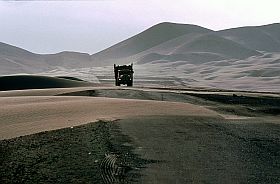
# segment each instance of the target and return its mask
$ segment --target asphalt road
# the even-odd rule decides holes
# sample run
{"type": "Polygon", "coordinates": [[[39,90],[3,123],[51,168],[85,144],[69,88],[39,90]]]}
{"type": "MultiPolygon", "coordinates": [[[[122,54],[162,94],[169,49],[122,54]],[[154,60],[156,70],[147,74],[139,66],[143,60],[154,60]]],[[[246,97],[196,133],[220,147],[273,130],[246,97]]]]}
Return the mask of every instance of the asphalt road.
{"type": "Polygon", "coordinates": [[[135,144],[135,153],[139,154],[143,159],[154,160],[157,162],[147,166],[142,172],[142,178],[136,183],[143,183],[147,184],[152,183],[170,184],[179,183],[280,183],[280,123],[270,123],[269,117],[267,120],[254,119],[240,120],[230,120],[194,117],[177,117],[155,116],[153,117],[143,117],[121,120],[118,123],[123,133],[129,136],[135,144]]]}

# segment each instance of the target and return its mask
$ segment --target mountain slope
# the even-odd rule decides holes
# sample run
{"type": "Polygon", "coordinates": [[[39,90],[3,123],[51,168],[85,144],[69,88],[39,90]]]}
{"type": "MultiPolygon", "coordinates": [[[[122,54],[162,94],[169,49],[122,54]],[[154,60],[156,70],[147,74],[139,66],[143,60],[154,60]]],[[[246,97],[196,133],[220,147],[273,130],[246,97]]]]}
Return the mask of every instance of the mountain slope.
{"type": "Polygon", "coordinates": [[[91,62],[91,57],[89,54],[85,53],[72,52],[68,52],[64,51],[56,54],[52,54],[42,55],[43,61],[49,65],[54,66],[59,66],[69,68],[81,67],[85,67],[90,66],[91,62]]]}
{"type": "Polygon", "coordinates": [[[280,24],[273,24],[269,25],[262,26],[248,27],[236,28],[225,30],[223,30],[216,33],[216,34],[225,38],[236,42],[248,48],[261,51],[274,52],[279,52],[280,50],[280,24]]]}
{"type": "Polygon", "coordinates": [[[9,57],[20,57],[28,59],[33,59],[37,57],[38,57],[38,55],[23,49],[4,43],[0,42],[0,54],[3,58],[4,56],[9,57]]]}
{"type": "Polygon", "coordinates": [[[280,23],[276,23],[267,25],[261,26],[259,26],[261,29],[271,35],[271,37],[272,37],[278,41],[280,41],[280,30],[279,32],[280,28],[280,23]]]}
{"type": "Polygon", "coordinates": [[[159,45],[137,55],[134,59],[138,64],[142,64],[156,61],[161,62],[187,61],[190,63],[199,64],[210,61],[218,61],[228,59],[244,59],[253,56],[258,56],[262,54],[254,50],[248,48],[236,42],[224,38],[212,33],[206,34],[195,34],[193,33],[191,34],[184,35],[159,45]]]}
{"type": "Polygon", "coordinates": [[[190,61],[192,60],[200,62],[199,60],[206,61],[211,61],[229,59],[245,59],[252,56],[260,56],[262,53],[258,51],[275,52],[280,52],[280,41],[277,40],[280,38],[280,29],[279,24],[275,24],[253,27],[244,27],[215,32],[207,29],[191,25],[187,25],[167,23],[163,23],[154,26],[147,30],[133,37],[111,47],[92,56],[94,63],[98,65],[109,65],[115,63],[128,63],[132,62],[141,63],[146,63],[163,60],[164,61],[173,61],[177,58],[181,61],[190,61]]]}
{"type": "Polygon", "coordinates": [[[207,34],[209,35],[205,35],[193,40],[193,41],[182,46],[174,51],[174,53],[178,53],[183,54],[181,53],[200,52],[204,52],[220,54],[227,57],[237,59],[242,59],[247,58],[251,56],[255,56],[260,55],[260,53],[254,50],[249,49],[237,43],[232,41],[212,34],[207,34]]]}
{"type": "Polygon", "coordinates": [[[7,44],[3,43],[0,42],[0,63],[1,65],[0,70],[0,74],[5,75],[5,74],[22,73],[29,73],[35,71],[42,71],[43,69],[47,70],[48,69],[48,65],[43,62],[42,61],[41,57],[39,54],[35,54],[26,50],[7,44]]]}
{"type": "Polygon", "coordinates": [[[36,54],[14,46],[0,42],[0,63],[1,65],[0,70],[0,74],[4,75],[20,73],[34,73],[41,72],[57,68],[58,67],[72,68],[79,67],[87,67],[92,64],[90,55],[85,53],[71,52],[63,52],[55,54],[36,54]]]}
{"type": "Polygon", "coordinates": [[[186,34],[195,33],[207,33],[213,31],[199,26],[183,24],[165,23],[160,24],[156,25],[137,35],[119,43],[111,47],[93,55],[92,56],[93,60],[97,62],[101,60],[106,60],[123,58],[131,56],[139,53],[149,49],[163,43],[175,38],[186,34]]]}

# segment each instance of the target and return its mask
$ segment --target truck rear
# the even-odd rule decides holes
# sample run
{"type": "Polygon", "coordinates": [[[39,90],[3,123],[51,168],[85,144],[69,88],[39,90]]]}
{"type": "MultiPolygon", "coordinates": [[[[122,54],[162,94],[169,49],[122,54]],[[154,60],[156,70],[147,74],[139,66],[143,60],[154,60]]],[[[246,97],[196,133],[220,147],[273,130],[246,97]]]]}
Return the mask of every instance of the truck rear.
{"type": "Polygon", "coordinates": [[[134,74],[133,68],[133,64],[129,65],[118,65],[114,64],[115,81],[115,85],[118,86],[122,85],[121,84],[129,86],[133,86],[133,72],[134,74]]]}

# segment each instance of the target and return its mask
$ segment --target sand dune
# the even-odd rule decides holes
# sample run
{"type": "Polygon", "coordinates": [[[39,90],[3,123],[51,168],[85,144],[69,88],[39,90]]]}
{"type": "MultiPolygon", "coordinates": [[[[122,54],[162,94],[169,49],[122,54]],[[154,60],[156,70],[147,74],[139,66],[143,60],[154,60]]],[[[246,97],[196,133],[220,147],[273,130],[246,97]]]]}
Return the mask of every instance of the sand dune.
{"type": "Polygon", "coordinates": [[[29,96],[54,96],[62,94],[67,93],[73,92],[86,90],[93,89],[92,87],[76,87],[74,88],[59,88],[41,89],[34,89],[18,90],[4,91],[0,91],[0,97],[12,97],[29,96]]]}
{"type": "Polygon", "coordinates": [[[6,97],[4,98],[0,98],[0,139],[4,139],[44,131],[66,127],[69,127],[96,121],[102,119],[111,120],[128,117],[156,115],[205,116],[218,117],[217,113],[202,107],[185,103],[165,102],[142,100],[135,100],[119,99],[96,97],[6,97]]]}
{"type": "Polygon", "coordinates": [[[73,80],[73,78],[53,77],[42,76],[28,75],[14,75],[10,76],[6,76],[0,77],[0,91],[13,90],[35,89],[48,88],[54,88],[73,87],[88,86],[91,84],[90,83],[82,81],[78,81],[77,79],[73,80]]]}

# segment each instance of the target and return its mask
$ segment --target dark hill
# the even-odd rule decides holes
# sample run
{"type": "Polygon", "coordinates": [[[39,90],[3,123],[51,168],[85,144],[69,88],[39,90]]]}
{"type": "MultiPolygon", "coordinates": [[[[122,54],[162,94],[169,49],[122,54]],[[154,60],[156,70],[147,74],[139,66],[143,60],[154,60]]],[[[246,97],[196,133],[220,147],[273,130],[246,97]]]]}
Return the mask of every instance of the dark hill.
{"type": "Polygon", "coordinates": [[[54,77],[41,76],[25,75],[16,75],[14,76],[6,76],[0,77],[0,91],[15,90],[34,89],[55,88],[79,87],[84,86],[89,86],[90,84],[86,82],[78,81],[76,81],[72,79],[66,79],[54,77]]]}

